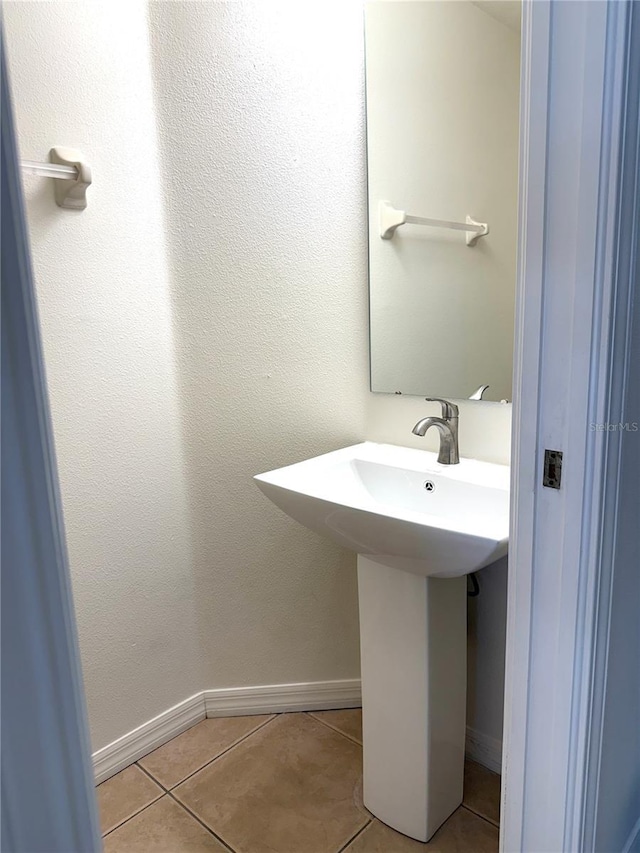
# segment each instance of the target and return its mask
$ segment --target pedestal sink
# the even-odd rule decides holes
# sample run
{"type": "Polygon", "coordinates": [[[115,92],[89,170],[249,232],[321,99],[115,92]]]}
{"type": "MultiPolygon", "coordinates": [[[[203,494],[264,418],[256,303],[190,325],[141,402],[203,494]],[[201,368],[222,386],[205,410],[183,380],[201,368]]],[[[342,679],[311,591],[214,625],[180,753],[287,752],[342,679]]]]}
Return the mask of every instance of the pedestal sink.
{"type": "Polygon", "coordinates": [[[507,554],[509,518],[509,467],[462,458],[457,465],[440,465],[429,451],[365,442],[254,477],[262,492],[292,518],[358,553],[358,569],[363,713],[364,803],[381,821],[416,840],[427,841],[462,801],[465,731],[466,679],[466,576],[507,554]]]}

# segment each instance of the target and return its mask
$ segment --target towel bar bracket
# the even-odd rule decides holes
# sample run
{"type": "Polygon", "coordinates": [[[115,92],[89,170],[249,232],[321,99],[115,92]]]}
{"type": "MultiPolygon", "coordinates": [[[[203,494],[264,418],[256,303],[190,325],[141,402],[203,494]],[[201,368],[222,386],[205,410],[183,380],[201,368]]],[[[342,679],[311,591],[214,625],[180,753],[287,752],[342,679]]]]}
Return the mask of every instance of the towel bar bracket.
{"type": "Polygon", "coordinates": [[[54,197],[58,206],[67,209],[82,210],[87,207],[86,191],[92,182],[91,169],[85,161],[81,153],[74,149],[61,146],[57,146],[49,150],[49,163],[44,163],[33,161],[22,161],[22,168],[25,173],[54,179],[54,197]]]}

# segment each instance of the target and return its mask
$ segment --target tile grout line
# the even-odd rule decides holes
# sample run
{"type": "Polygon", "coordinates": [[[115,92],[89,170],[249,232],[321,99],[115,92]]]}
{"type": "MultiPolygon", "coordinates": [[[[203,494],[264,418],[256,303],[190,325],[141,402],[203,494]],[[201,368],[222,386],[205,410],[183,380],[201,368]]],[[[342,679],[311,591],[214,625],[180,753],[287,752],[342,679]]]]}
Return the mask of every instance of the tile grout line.
{"type": "Polygon", "coordinates": [[[186,805],[175,797],[171,791],[167,791],[167,795],[181,808],[195,820],[206,830],[230,853],[235,853],[235,851],[218,835],[196,814],[186,805]]]}
{"type": "MultiPolygon", "coordinates": [[[[181,801],[171,793],[173,792],[160,783],[156,783],[162,787],[163,793],[159,799],[166,795],[172,799],[177,805],[192,817],[231,853],[235,853],[231,847],[221,838],[188,807],[181,801]]],[[[152,775],[142,767],[139,768],[153,781],[156,781],[152,775]]]]}
{"type": "Polygon", "coordinates": [[[122,821],[111,828],[100,837],[105,838],[113,832],[121,827],[129,821],[136,817],[152,805],[156,803],[168,792],[163,787],[161,793],[154,799],[130,815],[122,821]]]}
{"type": "Polygon", "coordinates": [[[339,729],[322,719],[316,717],[314,712],[308,712],[304,712],[304,713],[323,725],[361,747],[363,746],[362,742],[357,740],[343,731],[339,729]]]}
{"type": "Polygon", "coordinates": [[[151,773],[142,766],[135,762],[136,766],[149,778],[162,788],[163,793],[169,793],[169,789],[168,789],[161,783],[153,777],[151,773]]]}
{"type": "MultiPolygon", "coordinates": [[[[159,800],[166,794],[171,794],[171,789],[168,788],[140,764],[138,760],[127,767],[135,766],[140,770],[155,784],[160,788],[162,793],[141,808],[131,814],[104,833],[100,837],[105,838],[113,832],[144,811],[159,800]]],[[[210,761],[206,763],[177,783],[172,787],[175,788],[218,759],[274,720],[279,715],[275,714],[268,719],[246,734],[216,756],[210,761]]],[[[187,811],[192,814],[176,797],[172,796],[172,799],[187,811]]],[[[201,824],[217,838],[218,838],[205,824],[201,824]]],[[[195,815],[191,815],[200,823],[203,822],[195,815]]],[[[219,839],[230,851],[231,848],[219,839]]]]}
{"type": "Polygon", "coordinates": [[[338,849],[337,853],[344,853],[348,848],[373,822],[373,818],[369,818],[365,824],[341,847],[338,849]]]}
{"type": "MultiPolygon", "coordinates": [[[[149,771],[137,762],[135,762],[151,779],[162,787],[166,792],[170,792],[197,774],[242,743],[274,720],[279,715],[275,714],[269,719],[265,721],[233,743],[207,762],[190,773],[178,782],[168,788],[162,783],[149,771]]],[[[144,759],[147,756],[143,756],[139,761],[144,759]]],[[[207,719],[216,719],[214,718],[204,718],[207,719]]]]}
{"type": "Polygon", "coordinates": [[[495,821],[476,811],[466,804],[463,802],[460,807],[464,808],[477,817],[483,820],[488,823],[495,828],[500,829],[500,823],[495,821]]]}

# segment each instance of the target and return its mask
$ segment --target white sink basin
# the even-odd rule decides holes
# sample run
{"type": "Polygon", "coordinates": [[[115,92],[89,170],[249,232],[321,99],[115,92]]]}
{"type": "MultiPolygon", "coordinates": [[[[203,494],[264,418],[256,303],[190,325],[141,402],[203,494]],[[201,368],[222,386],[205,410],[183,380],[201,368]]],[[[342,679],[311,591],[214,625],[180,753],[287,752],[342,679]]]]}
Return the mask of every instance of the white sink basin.
{"type": "Polygon", "coordinates": [[[295,520],[380,564],[425,576],[454,577],[475,571],[505,555],[508,549],[509,509],[509,467],[463,458],[458,465],[440,465],[434,452],[366,442],[256,476],[257,485],[274,503],[295,520]]]}

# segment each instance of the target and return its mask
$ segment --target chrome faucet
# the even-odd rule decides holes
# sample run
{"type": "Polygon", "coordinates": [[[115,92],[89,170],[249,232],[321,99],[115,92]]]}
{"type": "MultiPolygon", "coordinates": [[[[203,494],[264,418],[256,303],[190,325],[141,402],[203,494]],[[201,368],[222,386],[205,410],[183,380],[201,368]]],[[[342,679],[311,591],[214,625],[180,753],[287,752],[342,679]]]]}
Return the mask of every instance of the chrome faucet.
{"type": "Polygon", "coordinates": [[[437,463],[446,464],[459,464],[458,435],[459,408],[454,404],[440,398],[424,398],[430,402],[439,402],[442,407],[442,417],[429,417],[421,419],[414,427],[412,431],[414,435],[424,436],[430,427],[435,426],[438,430],[440,437],[440,445],[437,463]]]}

